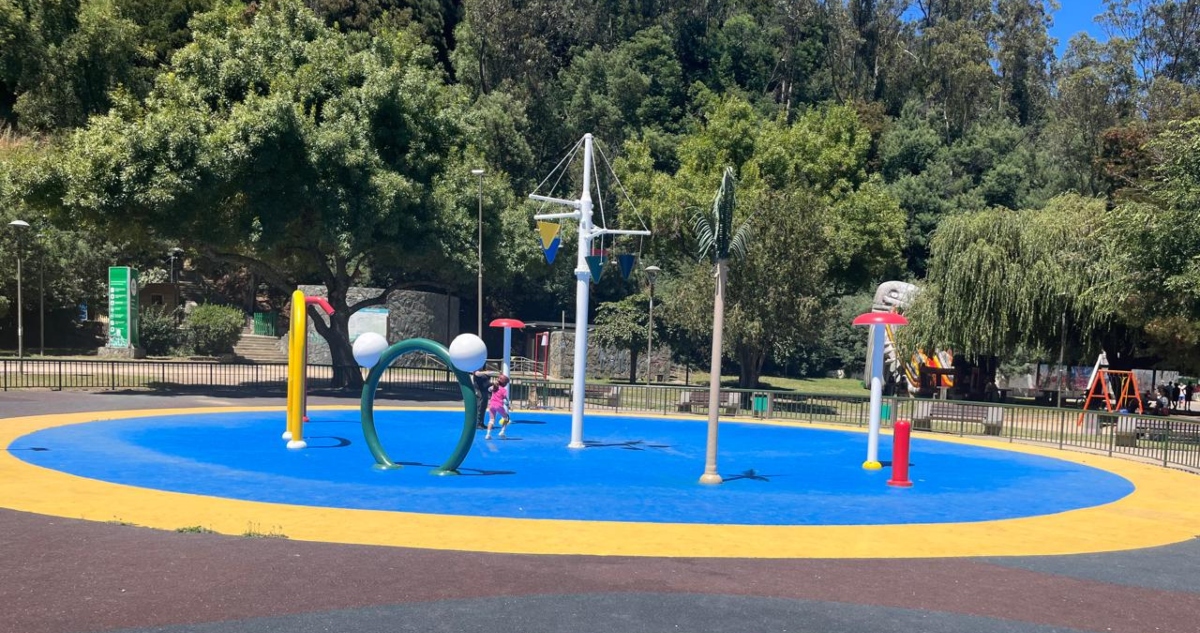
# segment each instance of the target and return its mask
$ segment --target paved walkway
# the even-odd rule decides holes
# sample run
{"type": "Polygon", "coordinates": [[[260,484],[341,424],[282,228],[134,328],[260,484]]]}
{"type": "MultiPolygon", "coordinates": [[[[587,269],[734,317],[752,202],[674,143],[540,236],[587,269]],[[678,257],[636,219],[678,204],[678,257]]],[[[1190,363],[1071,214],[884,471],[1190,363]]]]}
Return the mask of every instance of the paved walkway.
{"type": "MultiPolygon", "coordinates": [[[[79,633],[97,631],[225,632],[410,631],[818,631],[867,633],[903,630],[938,632],[1097,631],[1195,631],[1200,607],[1200,541],[1195,539],[1160,547],[1114,553],[1032,557],[901,559],[777,559],[494,554],[183,533],[0,509],[0,633],[79,633]]],[[[0,417],[86,411],[228,406],[281,406],[280,398],[231,398],[148,393],[12,392],[0,394],[0,417]]],[[[353,399],[313,398],[309,404],[353,404],[353,399]]],[[[1113,530],[1111,525],[1094,525],[1095,533],[1113,530]]],[[[481,544],[496,535],[479,533],[481,544]]]]}

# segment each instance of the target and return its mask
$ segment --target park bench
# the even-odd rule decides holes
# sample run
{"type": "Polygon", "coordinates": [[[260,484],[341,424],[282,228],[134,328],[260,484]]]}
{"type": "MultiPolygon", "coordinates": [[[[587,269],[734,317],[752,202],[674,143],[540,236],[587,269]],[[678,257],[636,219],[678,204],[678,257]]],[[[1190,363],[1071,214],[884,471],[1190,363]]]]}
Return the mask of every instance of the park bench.
{"type": "MultiPolygon", "coordinates": [[[[706,412],[709,404],[709,391],[683,391],[680,396],[680,400],[677,406],[678,412],[693,412],[698,413],[702,411],[706,412]]],[[[730,392],[720,392],[718,403],[720,415],[736,415],[739,407],[736,393],[730,392]]]]}
{"type": "Polygon", "coordinates": [[[981,424],[985,435],[1001,435],[1002,427],[1002,422],[999,417],[1002,411],[997,409],[993,412],[991,407],[953,403],[942,401],[926,401],[918,400],[915,413],[912,421],[912,429],[919,430],[933,431],[933,420],[981,424]]]}
{"type": "Polygon", "coordinates": [[[618,387],[614,386],[585,386],[584,401],[595,403],[616,408],[620,406],[620,392],[618,387]]]}
{"type": "Polygon", "coordinates": [[[1200,424],[1175,420],[1151,420],[1139,419],[1135,427],[1138,437],[1154,441],[1167,441],[1175,443],[1185,443],[1200,444],[1200,424]]]}

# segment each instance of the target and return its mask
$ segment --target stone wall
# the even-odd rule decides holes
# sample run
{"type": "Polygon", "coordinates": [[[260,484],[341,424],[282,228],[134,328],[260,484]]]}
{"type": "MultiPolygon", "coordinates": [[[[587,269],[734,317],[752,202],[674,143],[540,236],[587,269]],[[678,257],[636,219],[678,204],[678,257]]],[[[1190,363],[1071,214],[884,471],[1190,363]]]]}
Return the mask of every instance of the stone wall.
{"type": "MultiPolygon", "coordinates": [[[[598,347],[589,339],[589,345],[587,365],[588,378],[629,378],[629,351],[598,347]]],[[[568,379],[573,378],[575,336],[573,332],[551,331],[549,344],[550,348],[548,374],[549,378],[568,379]]],[[[660,374],[667,380],[671,380],[670,349],[656,344],[653,349],[655,381],[660,374]]],[[[639,382],[645,381],[647,366],[646,353],[639,353],[639,363],[637,377],[639,382]]]]}
{"type": "MultiPolygon", "coordinates": [[[[411,338],[428,338],[447,345],[460,333],[459,322],[459,298],[452,295],[407,290],[392,292],[385,306],[388,310],[387,327],[387,339],[390,344],[411,338]]],[[[312,364],[331,364],[331,356],[327,343],[316,331],[311,321],[308,325],[308,362],[312,364]]],[[[348,291],[347,302],[353,304],[365,299],[379,296],[383,289],[354,287],[348,291]]],[[[301,285],[299,289],[307,296],[326,296],[326,287],[301,285]]],[[[280,340],[281,349],[286,353],[288,334],[280,340]]]]}

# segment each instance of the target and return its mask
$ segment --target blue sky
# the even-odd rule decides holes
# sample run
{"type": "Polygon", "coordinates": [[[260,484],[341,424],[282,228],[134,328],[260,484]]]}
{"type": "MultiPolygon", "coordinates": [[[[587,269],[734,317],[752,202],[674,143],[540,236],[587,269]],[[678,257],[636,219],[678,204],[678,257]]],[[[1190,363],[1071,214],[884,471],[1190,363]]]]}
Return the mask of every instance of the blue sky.
{"type": "Polygon", "coordinates": [[[1074,35],[1082,31],[1086,31],[1094,38],[1102,41],[1107,39],[1099,24],[1094,22],[1094,17],[1104,12],[1104,5],[1103,0],[1058,0],[1061,7],[1054,15],[1054,24],[1051,29],[1051,35],[1058,40],[1056,51],[1060,57],[1069,39],[1074,35]]]}

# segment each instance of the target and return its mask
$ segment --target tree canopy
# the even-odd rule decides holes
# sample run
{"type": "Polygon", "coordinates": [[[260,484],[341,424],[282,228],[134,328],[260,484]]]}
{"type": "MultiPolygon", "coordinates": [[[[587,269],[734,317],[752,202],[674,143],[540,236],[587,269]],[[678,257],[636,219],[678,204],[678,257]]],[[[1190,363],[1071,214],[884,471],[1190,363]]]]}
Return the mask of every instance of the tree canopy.
{"type": "MultiPolygon", "coordinates": [[[[573,308],[570,263],[544,264],[525,200],[583,133],[596,134],[638,213],[619,213],[619,228],[651,228],[646,240],[619,239],[607,249],[638,253],[663,269],[661,334],[681,358],[704,359],[712,277],[695,259],[694,210],[706,207],[726,165],[734,168],[739,188],[738,221],[755,216],[757,246],[731,265],[725,353],[747,384],[772,367],[814,374],[842,361],[847,346],[838,315],[888,278],[924,285],[913,337],[969,353],[1036,357],[1058,343],[1065,314],[1074,355],[1088,358],[1101,346],[1182,366],[1197,340],[1196,148],[1200,103],[1196,2],[1114,0],[1099,17],[1108,37],[1074,36],[1057,57],[1049,30],[1058,6],[1045,0],[715,2],[616,3],[471,0],[0,0],[0,215],[35,219],[56,230],[53,306],[74,307],[100,285],[104,259],[157,268],[167,247],[183,246],[196,267],[284,290],[299,284],[324,284],[336,306],[350,285],[429,288],[459,294],[472,313],[478,207],[482,205],[487,312],[556,321],[573,308]],[[484,168],[483,191],[470,170],[484,168]]],[[[607,276],[594,289],[600,314],[631,314],[637,285],[607,276]]],[[[339,362],[349,362],[344,320],[360,303],[321,323],[339,362]]],[[[0,294],[11,299],[15,285],[5,277],[0,294]]],[[[615,179],[596,195],[619,194],[615,179]]],[[[564,248],[576,238],[566,226],[564,248]]]]}

